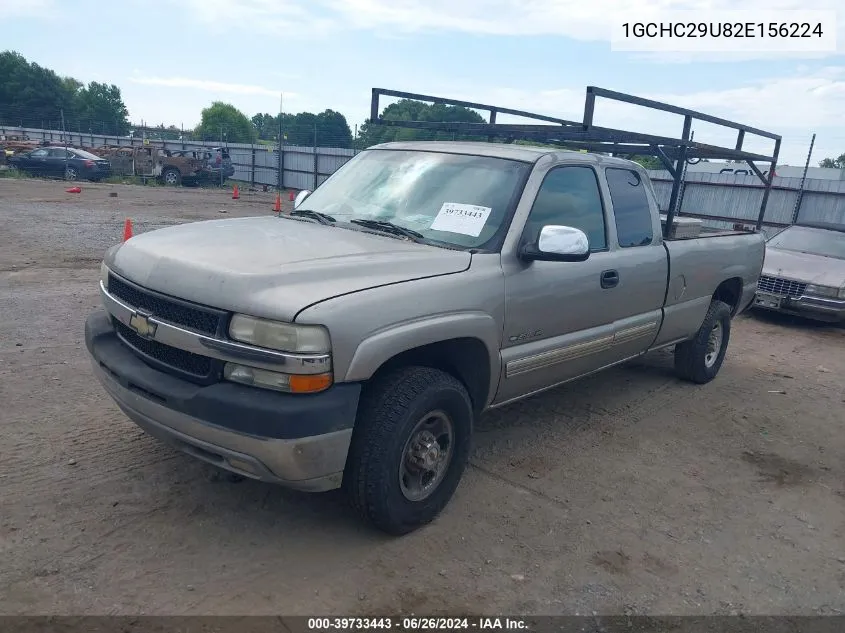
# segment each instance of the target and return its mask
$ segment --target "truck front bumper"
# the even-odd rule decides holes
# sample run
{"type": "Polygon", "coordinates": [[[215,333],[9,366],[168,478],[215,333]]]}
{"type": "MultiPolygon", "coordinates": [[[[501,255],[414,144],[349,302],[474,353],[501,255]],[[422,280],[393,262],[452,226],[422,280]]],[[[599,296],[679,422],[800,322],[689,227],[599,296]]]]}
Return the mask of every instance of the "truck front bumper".
{"type": "Polygon", "coordinates": [[[796,298],[785,297],[758,292],[755,298],[754,307],[830,322],[845,321],[845,299],[839,299],[811,296],[803,296],[796,298]]]}
{"type": "Polygon", "coordinates": [[[313,395],[293,395],[224,382],[203,387],[154,369],[138,358],[117,336],[105,311],[99,309],[87,319],[85,327],[86,345],[91,355],[95,375],[123,412],[146,432],[195,457],[240,475],[297,489],[316,492],[330,490],[340,486],[350,442],[360,391],[359,384],[336,384],[327,391],[313,395]]]}

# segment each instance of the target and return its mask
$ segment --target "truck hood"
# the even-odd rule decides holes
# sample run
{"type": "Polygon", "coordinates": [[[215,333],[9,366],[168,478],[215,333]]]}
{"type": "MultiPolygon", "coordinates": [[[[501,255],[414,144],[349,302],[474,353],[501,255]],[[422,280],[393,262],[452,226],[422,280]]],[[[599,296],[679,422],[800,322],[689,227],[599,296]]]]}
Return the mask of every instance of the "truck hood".
{"type": "Polygon", "coordinates": [[[794,251],[781,250],[767,247],[762,275],[780,277],[803,282],[834,287],[845,285],[845,260],[794,251]]]}
{"type": "Polygon", "coordinates": [[[136,235],[106,255],[106,264],[118,274],[144,287],[179,298],[221,309],[280,320],[292,320],[299,311],[322,300],[384,285],[464,271],[470,266],[471,256],[468,252],[445,249],[363,232],[269,216],[196,222],[161,229],[136,235]]]}

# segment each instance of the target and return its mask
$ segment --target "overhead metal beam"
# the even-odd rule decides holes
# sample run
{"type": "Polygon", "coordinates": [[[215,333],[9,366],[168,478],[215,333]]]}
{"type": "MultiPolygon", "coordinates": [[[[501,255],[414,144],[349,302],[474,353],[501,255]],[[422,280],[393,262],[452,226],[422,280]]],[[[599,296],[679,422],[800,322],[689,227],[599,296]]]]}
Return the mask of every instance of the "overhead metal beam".
{"type": "MultiPolygon", "coordinates": [[[[667,137],[593,126],[588,131],[581,127],[522,124],[498,124],[463,122],[447,122],[392,120],[380,119],[377,124],[386,126],[428,130],[462,134],[467,136],[516,138],[541,142],[574,142],[578,141],[619,145],[626,144],[637,148],[636,153],[654,154],[650,147],[655,145],[676,148],[686,145],[688,158],[717,158],[742,161],[748,160],[771,161],[770,156],[695,142],[688,139],[667,137]]],[[[620,150],[630,153],[635,153],[635,150],[620,150]]]]}
{"type": "Polygon", "coordinates": [[[781,139],[779,135],[746,125],[697,111],[627,94],[591,86],[587,86],[587,94],[592,95],[672,113],[721,126],[735,129],[774,140],[781,139]]]}
{"type": "Polygon", "coordinates": [[[758,232],[761,230],[764,219],[766,209],[771,190],[777,164],[781,144],[781,140],[779,137],[775,143],[775,148],[766,181],[757,222],[755,227],[758,232]]]}
{"type": "Polygon", "coordinates": [[[762,224],[781,145],[781,136],[764,130],[697,111],[589,85],[587,88],[582,122],[578,122],[510,108],[416,93],[378,88],[372,88],[370,123],[380,125],[447,132],[492,140],[499,139],[509,144],[517,139],[600,152],[657,156],[673,178],[673,187],[665,230],[666,235],[670,234],[680,190],[683,168],[687,160],[698,159],[729,160],[747,162],[766,185],[757,224],[758,231],[762,224]],[[683,133],[677,138],[603,127],[594,125],[596,101],[598,97],[684,116],[683,133]],[[380,116],[379,100],[381,96],[393,97],[487,111],[487,122],[407,121],[386,120],[380,116]],[[695,120],[737,130],[737,137],[734,147],[726,147],[692,141],[692,125],[695,120]],[[774,149],[771,155],[742,150],[747,133],[774,140],[774,149]],[[497,115],[503,114],[524,118],[538,122],[529,124],[497,124],[497,115]],[[771,163],[768,177],[763,176],[755,163],[771,163]]]}
{"type": "MultiPolygon", "coordinates": [[[[488,112],[496,111],[500,114],[506,114],[567,125],[582,126],[579,123],[545,115],[503,107],[447,98],[437,97],[429,95],[386,89],[372,88],[373,100],[377,104],[380,95],[420,101],[424,101],[479,110],[484,110],[488,112]]],[[[371,108],[371,118],[374,122],[379,118],[378,109],[374,113],[371,108]]]]}
{"type": "MultiPolygon", "coordinates": [[[[687,158],[686,151],[686,146],[682,145],[679,150],[677,159],[675,165],[675,172],[673,175],[673,185],[671,190],[669,203],[667,211],[667,216],[664,228],[664,238],[667,239],[670,237],[680,190],[684,164],[687,158]]],[[[686,114],[683,127],[682,138],[689,141],[691,135],[692,117],[686,114]]]]}

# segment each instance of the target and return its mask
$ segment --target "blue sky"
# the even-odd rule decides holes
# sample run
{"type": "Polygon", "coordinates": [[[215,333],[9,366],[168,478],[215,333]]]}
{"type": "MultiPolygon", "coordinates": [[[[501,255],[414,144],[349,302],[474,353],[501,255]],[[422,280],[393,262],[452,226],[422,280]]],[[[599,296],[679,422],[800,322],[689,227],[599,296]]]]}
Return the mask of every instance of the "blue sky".
{"type": "MultiPolygon", "coordinates": [[[[0,18],[4,24],[1,48],[16,50],[32,61],[87,82],[93,80],[119,84],[133,122],[195,126],[203,108],[215,99],[230,102],[250,116],[258,112],[277,112],[282,91],[286,112],[339,110],[353,127],[368,116],[370,89],[375,86],[435,94],[580,119],[585,86],[594,85],[663,100],[771,130],[783,135],[782,164],[803,164],[812,132],[818,134],[813,160],[845,153],[845,60],[842,18],[837,29],[840,46],[838,52],[806,54],[636,54],[611,51],[609,19],[620,20],[620,6],[631,12],[657,7],[674,9],[731,9],[738,3],[721,0],[343,0],[0,0],[0,18]]],[[[597,124],[677,135],[682,122],[675,117],[655,116],[611,103],[598,103],[597,124]]],[[[744,10],[833,9],[842,0],[744,0],[744,10]]],[[[707,125],[696,126],[696,140],[732,143],[707,125]]]]}

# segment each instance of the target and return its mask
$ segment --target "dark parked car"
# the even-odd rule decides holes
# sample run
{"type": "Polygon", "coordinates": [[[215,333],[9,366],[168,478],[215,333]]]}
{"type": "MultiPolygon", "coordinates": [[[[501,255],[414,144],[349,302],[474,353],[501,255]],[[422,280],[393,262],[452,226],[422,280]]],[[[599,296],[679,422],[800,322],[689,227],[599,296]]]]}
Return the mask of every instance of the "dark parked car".
{"type": "Polygon", "coordinates": [[[9,158],[8,162],[11,166],[34,175],[63,177],[69,180],[87,179],[93,181],[98,181],[111,175],[111,167],[109,161],[81,149],[58,147],[42,147],[31,151],[18,154],[9,158]]]}

